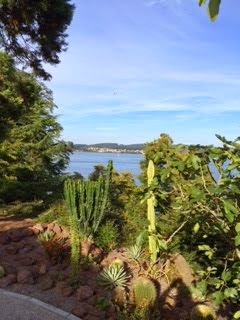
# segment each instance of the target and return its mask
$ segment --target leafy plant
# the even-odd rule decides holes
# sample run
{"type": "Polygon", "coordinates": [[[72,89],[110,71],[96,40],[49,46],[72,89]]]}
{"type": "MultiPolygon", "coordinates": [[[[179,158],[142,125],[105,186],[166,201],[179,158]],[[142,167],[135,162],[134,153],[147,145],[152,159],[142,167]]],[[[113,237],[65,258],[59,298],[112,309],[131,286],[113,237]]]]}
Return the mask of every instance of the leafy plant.
{"type": "Polygon", "coordinates": [[[117,287],[122,287],[122,288],[126,287],[129,277],[123,267],[116,264],[115,264],[104,268],[102,272],[100,273],[99,278],[99,283],[104,286],[110,289],[113,289],[117,287]]]}
{"type": "Polygon", "coordinates": [[[95,241],[96,244],[100,247],[104,249],[105,251],[109,251],[116,247],[117,242],[118,244],[119,232],[115,223],[113,222],[115,221],[108,221],[104,224],[100,225],[96,234],[95,241]]]}

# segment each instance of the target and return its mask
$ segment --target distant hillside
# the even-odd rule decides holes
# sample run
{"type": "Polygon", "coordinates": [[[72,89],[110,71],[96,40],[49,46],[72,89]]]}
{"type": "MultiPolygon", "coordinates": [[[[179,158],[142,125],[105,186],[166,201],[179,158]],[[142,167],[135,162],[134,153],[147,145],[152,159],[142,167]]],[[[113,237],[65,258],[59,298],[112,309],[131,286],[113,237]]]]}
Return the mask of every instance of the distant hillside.
{"type": "Polygon", "coordinates": [[[144,144],[132,144],[128,145],[113,143],[100,143],[96,144],[74,144],[74,150],[83,151],[105,152],[118,152],[116,151],[123,152],[139,152],[143,150],[144,144]]]}

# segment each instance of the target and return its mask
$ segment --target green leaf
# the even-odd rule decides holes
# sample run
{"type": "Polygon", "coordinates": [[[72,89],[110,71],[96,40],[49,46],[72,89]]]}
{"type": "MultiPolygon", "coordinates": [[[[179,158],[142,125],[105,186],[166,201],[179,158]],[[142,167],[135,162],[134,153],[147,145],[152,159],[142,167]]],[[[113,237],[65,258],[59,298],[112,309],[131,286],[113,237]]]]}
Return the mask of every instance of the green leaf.
{"type": "Polygon", "coordinates": [[[240,222],[238,222],[235,227],[235,230],[238,234],[240,231],[240,222]]]}
{"type": "Polygon", "coordinates": [[[233,298],[237,297],[238,293],[237,289],[235,288],[226,288],[224,291],[224,296],[227,298],[233,298]]]}
{"type": "Polygon", "coordinates": [[[223,271],[221,277],[221,278],[226,282],[230,280],[232,275],[230,271],[223,271]]]}
{"type": "Polygon", "coordinates": [[[240,319],[240,310],[235,313],[234,314],[233,318],[236,319],[240,319]]]}
{"type": "Polygon", "coordinates": [[[234,221],[235,215],[238,215],[238,211],[233,204],[232,201],[228,200],[225,200],[223,201],[224,205],[225,215],[228,221],[232,223],[234,221]]]}
{"type": "Polygon", "coordinates": [[[235,238],[235,246],[240,246],[240,234],[238,234],[235,238]]]}
{"type": "Polygon", "coordinates": [[[217,305],[220,305],[224,299],[224,293],[221,291],[217,291],[213,293],[212,296],[212,297],[214,301],[217,305]]]}
{"type": "Polygon", "coordinates": [[[197,233],[198,232],[200,227],[199,223],[196,223],[193,228],[194,233],[197,233]]]}
{"type": "Polygon", "coordinates": [[[199,1],[199,6],[201,6],[206,3],[206,0],[199,0],[198,3],[199,1]]]}
{"type": "Polygon", "coordinates": [[[207,11],[209,16],[212,21],[215,21],[219,13],[219,9],[221,1],[222,0],[210,0],[209,2],[208,9],[207,11]]]}

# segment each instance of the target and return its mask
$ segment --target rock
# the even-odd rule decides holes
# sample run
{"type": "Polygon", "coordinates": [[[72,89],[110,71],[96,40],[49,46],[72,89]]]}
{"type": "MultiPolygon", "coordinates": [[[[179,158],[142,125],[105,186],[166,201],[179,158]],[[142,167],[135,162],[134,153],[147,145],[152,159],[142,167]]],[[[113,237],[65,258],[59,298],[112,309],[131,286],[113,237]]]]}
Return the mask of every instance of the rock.
{"type": "Polygon", "coordinates": [[[69,238],[69,233],[66,228],[64,228],[62,227],[61,237],[62,239],[66,239],[69,238]]]}
{"type": "Polygon", "coordinates": [[[72,295],[74,293],[74,289],[70,287],[66,287],[64,288],[63,288],[61,292],[64,297],[68,297],[72,295]]]}
{"type": "Polygon", "coordinates": [[[40,234],[38,233],[44,232],[44,229],[41,223],[38,223],[32,227],[32,229],[35,234],[40,234]]]}
{"type": "Polygon", "coordinates": [[[27,257],[20,259],[19,258],[19,263],[23,266],[30,266],[34,264],[35,263],[35,259],[32,257],[27,256],[27,257]]]}
{"type": "Polygon", "coordinates": [[[78,306],[73,308],[71,312],[73,312],[71,313],[81,318],[85,317],[88,313],[88,307],[89,307],[87,303],[82,303],[78,304],[78,306]]]}
{"type": "Polygon", "coordinates": [[[2,263],[2,265],[4,268],[7,275],[10,274],[16,274],[17,272],[16,268],[13,264],[7,263],[2,263]]]}
{"type": "Polygon", "coordinates": [[[22,230],[22,233],[24,237],[29,237],[34,235],[34,231],[30,228],[29,228],[22,230]]]}
{"type": "Polygon", "coordinates": [[[18,250],[20,249],[19,246],[18,246],[15,244],[12,244],[8,245],[6,249],[5,249],[7,254],[13,255],[17,254],[18,250]]]}
{"type": "Polygon", "coordinates": [[[34,281],[33,276],[30,270],[23,269],[23,270],[18,271],[17,278],[17,282],[23,284],[34,284],[34,281]]]}
{"type": "Polygon", "coordinates": [[[5,277],[1,279],[0,280],[0,288],[6,288],[12,284],[9,278],[5,277]]]}
{"type": "Polygon", "coordinates": [[[93,291],[90,287],[85,285],[86,286],[80,286],[78,290],[77,289],[77,294],[76,294],[78,301],[82,301],[87,299],[91,297],[93,295],[93,291]]]}
{"type": "Polygon", "coordinates": [[[0,237],[0,244],[3,245],[7,244],[11,241],[10,240],[9,236],[5,233],[3,234],[1,234],[0,237]]]}
{"type": "Polygon", "coordinates": [[[23,236],[22,232],[19,230],[10,230],[8,233],[8,235],[11,241],[16,242],[18,242],[22,240],[23,236]]]}
{"type": "Polygon", "coordinates": [[[61,227],[57,224],[55,224],[52,230],[55,234],[56,232],[56,235],[60,235],[62,231],[61,227]]]}
{"type": "Polygon", "coordinates": [[[67,287],[67,283],[64,281],[59,281],[56,283],[56,287],[55,288],[57,292],[62,293],[62,290],[67,287]]]}
{"type": "Polygon", "coordinates": [[[55,224],[53,221],[51,224],[50,222],[47,226],[47,232],[53,232],[53,231],[55,224]]]}
{"type": "Polygon", "coordinates": [[[82,241],[81,244],[81,254],[83,257],[87,257],[89,254],[93,245],[93,243],[87,240],[86,241],[82,241]]]}
{"type": "Polygon", "coordinates": [[[53,279],[49,277],[50,278],[48,278],[41,283],[39,287],[42,291],[45,291],[50,289],[53,288],[54,284],[54,283],[53,279]]]}
{"type": "Polygon", "coordinates": [[[44,263],[40,264],[39,269],[39,275],[44,275],[48,272],[49,266],[47,262],[42,262],[44,263]]]}
{"type": "Polygon", "coordinates": [[[93,246],[91,249],[90,253],[93,259],[98,263],[99,263],[103,260],[104,256],[104,254],[103,250],[97,247],[93,246]]]}
{"type": "Polygon", "coordinates": [[[110,320],[117,320],[117,314],[116,309],[114,305],[110,300],[109,303],[109,304],[106,311],[106,318],[110,320]]]}
{"type": "Polygon", "coordinates": [[[33,247],[31,246],[33,245],[28,244],[23,247],[24,248],[19,249],[19,253],[24,254],[25,254],[31,251],[33,247]]]}
{"type": "Polygon", "coordinates": [[[193,281],[194,281],[194,273],[192,269],[186,261],[184,257],[183,256],[179,254],[175,254],[171,259],[171,261],[175,267],[176,277],[181,279],[182,282],[188,286],[191,286],[193,281]]]}

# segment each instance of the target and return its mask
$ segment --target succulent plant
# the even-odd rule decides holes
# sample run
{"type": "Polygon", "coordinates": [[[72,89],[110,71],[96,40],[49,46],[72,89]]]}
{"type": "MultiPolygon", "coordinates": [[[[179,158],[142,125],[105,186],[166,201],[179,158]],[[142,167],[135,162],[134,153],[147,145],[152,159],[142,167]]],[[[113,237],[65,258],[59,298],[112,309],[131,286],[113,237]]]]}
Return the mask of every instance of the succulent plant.
{"type": "Polygon", "coordinates": [[[139,260],[141,257],[143,253],[142,247],[136,244],[132,246],[128,249],[127,253],[127,257],[128,255],[129,259],[134,260],[139,260]]]}
{"type": "Polygon", "coordinates": [[[137,308],[147,308],[153,306],[156,300],[157,296],[157,292],[156,288],[154,284],[150,279],[146,278],[139,278],[135,283],[133,286],[133,290],[134,302],[137,308]]]}
{"type": "Polygon", "coordinates": [[[122,260],[118,258],[117,258],[111,262],[110,266],[116,266],[120,268],[120,267],[124,267],[124,264],[122,260]]]}
{"type": "Polygon", "coordinates": [[[191,312],[190,317],[191,320],[213,320],[217,319],[215,311],[211,307],[204,304],[199,304],[195,306],[194,306],[191,312]]]}
{"type": "Polygon", "coordinates": [[[0,267],[0,280],[3,276],[4,278],[5,272],[5,271],[3,267],[1,265],[0,267]]]}
{"type": "Polygon", "coordinates": [[[115,287],[120,287],[124,288],[126,285],[129,277],[123,267],[123,266],[116,264],[112,264],[114,265],[109,265],[108,267],[104,268],[102,272],[100,274],[98,279],[100,284],[110,289],[117,288],[115,287]]]}

